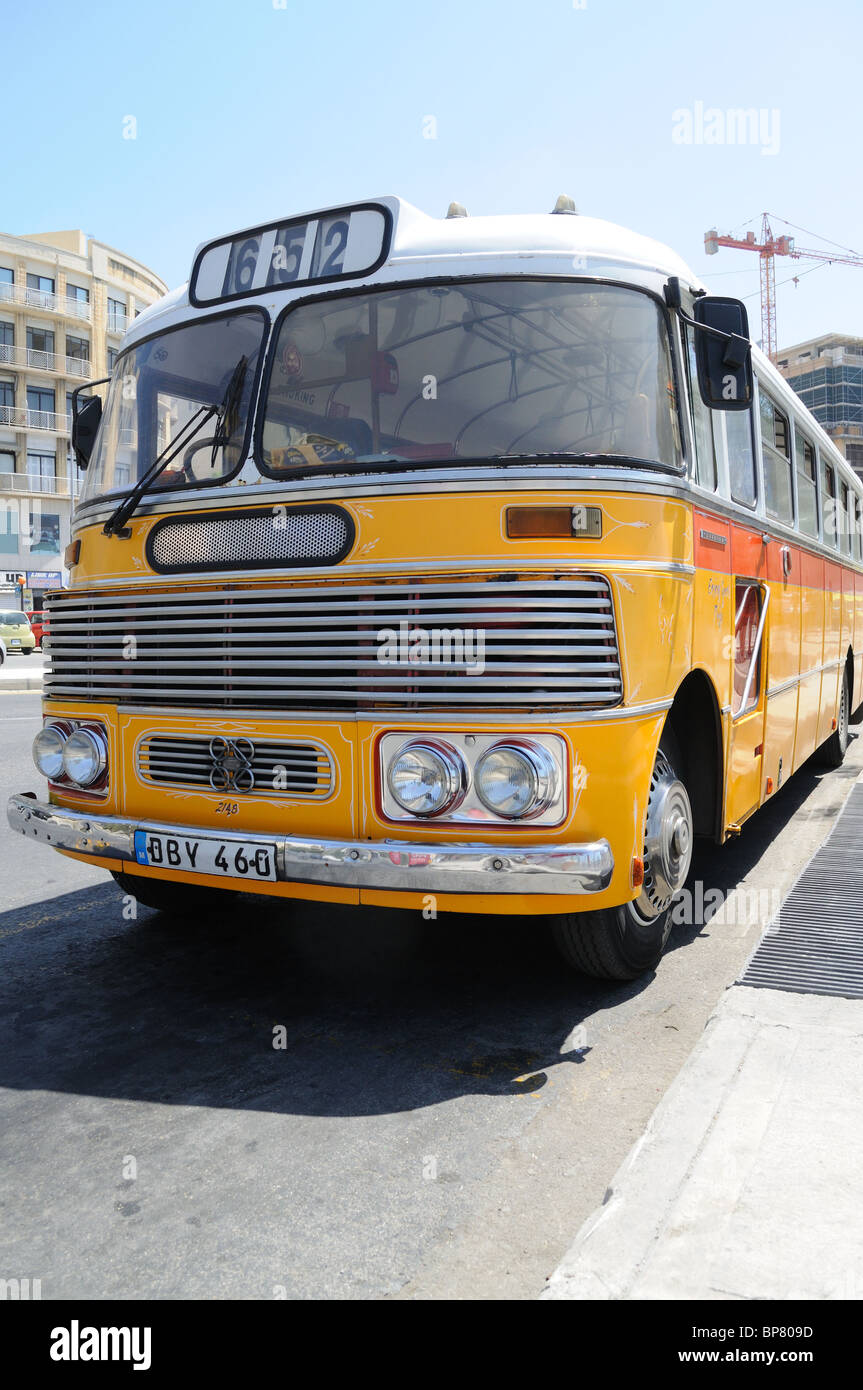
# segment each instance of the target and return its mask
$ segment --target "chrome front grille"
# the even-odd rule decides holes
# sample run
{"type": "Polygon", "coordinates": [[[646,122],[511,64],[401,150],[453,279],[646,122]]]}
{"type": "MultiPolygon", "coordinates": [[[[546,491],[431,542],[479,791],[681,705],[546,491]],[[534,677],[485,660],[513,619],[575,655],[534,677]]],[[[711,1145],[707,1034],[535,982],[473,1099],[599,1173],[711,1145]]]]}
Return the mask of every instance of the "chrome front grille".
{"type": "Polygon", "coordinates": [[[139,778],[152,784],[213,790],[232,796],[252,793],[277,797],[325,799],[334,788],[334,768],[330,756],[322,746],[311,742],[267,740],[256,737],[191,736],[168,733],[147,734],[137,745],[135,760],[139,778]]]}
{"type": "Polygon", "coordinates": [[[60,591],[48,599],[46,695],[139,704],[214,706],[218,708],[322,709],[588,708],[615,705],[623,695],[612,599],[607,579],[593,575],[562,576],[510,573],[483,580],[478,576],[355,584],[344,581],[274,588],[224,585],[217,589],[95,592],[60,591]],[[425,660],[423,643],[433,655],[425,660]]]}

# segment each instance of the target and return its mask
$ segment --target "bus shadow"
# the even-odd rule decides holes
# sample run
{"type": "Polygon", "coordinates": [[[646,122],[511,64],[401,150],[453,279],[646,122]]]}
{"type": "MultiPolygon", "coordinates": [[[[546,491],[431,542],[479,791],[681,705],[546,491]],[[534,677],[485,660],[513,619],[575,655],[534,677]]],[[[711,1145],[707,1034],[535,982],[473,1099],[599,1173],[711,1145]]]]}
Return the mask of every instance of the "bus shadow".
{"type": "Polygon", "coordinates": [[[598,1008],[636,995],[650,979],[620,986],[582,978],[564,967],[535,918],[441,918],[427,922],[417,913],[299,904],[286,910],[246,897],[230,917],[179,925],[141,906],[137,920],[124,920],[120,890],[108,883],[0,915],[0,1086],[22,1090],[53,1091],[163,1103],[335,1116],[387,1113],[432,1106],[466,1094],[513,1096],[542,1090],[553,1065],[581,1066],[590,1056],[578,1025],[598,1008]]]}
{"type": "MultiPolygon", "coordinates": [[[[228,916],[180,925],[141,906],[136,920],[126,920],[122,893],[111,882],[0,914],[0,1085],[17,1088],[166,1103],[335,1116],[389,1113],[432,1106],[465,1094],[512,1096],[541,1090],[558,1064],[591,1068],[588,1017],[632,999],[651,985],[652,975],[621,985],[580,977],[558,961],[543,917],[473,918],[445,915],[428,922],[418,913],[299,904],[285,906],[243,897],[228,916]]],[[[742,880],[811,794],[824,772],[808,764],[747,825],[745,835],[725,846],[699,848],[692,874],[727,895],[742,880]]],[[[832,817],[857,769],[830,773],[837,781],[836,804],[811,813],[832,817]]],[[[710,921],[673,930],[672,951],[710,928],[710,921]]]]}

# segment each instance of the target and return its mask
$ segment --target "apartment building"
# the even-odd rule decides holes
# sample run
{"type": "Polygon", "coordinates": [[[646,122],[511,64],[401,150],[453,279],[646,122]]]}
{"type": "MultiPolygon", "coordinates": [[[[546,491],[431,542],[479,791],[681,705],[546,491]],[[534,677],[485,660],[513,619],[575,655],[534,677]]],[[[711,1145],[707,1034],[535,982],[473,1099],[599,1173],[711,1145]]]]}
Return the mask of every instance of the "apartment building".
{"type": "Polygon", "coordinates": [[[863,478],[863,338],[830,333],[780,351],[777,355],[777,366],[859,475],[863,478]]]}
{"type": "Polygon", "coordinates": [[[0,233],[0,590],[7,590],[23,575],[36,608],[47,590],[69,581],[62,562],[79,478],[71,452],[71,392],[84,383],[110,375],[128,322],[167,291],[166,284],[146,266],[75,229],[17,237],[0,233]]]}

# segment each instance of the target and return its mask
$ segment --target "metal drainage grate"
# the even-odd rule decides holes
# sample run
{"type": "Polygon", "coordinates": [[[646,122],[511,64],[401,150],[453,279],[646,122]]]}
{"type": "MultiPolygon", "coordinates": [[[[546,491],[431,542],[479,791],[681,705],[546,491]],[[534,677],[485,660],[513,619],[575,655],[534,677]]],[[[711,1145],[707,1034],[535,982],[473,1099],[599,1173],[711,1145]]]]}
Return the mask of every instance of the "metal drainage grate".
{"type": "Polygon", "coordinates": [[[758,988],[863,999],[863,785],[856,785],[852,791],[844,809],[827,840],[800,876],[737,983],[758,988]]]}

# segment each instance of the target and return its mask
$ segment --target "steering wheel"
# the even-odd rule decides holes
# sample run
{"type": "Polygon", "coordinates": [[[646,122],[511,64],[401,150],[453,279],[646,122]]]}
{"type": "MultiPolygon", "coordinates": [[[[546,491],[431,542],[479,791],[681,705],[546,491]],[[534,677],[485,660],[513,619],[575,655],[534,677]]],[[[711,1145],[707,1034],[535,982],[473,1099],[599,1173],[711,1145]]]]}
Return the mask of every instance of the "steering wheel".
{"type": "Polygon", "coordinates": [[[213,448],[213,466],[215,462],[215,453],[217,448],[222,446],[224,442],[220,435],[214,435],[193,441],[185,450],[183,456],[182,473],[189,481],[197,482],[191,469],[191,459],[194,454],[204,448],[209,447],[213,448]]]}

